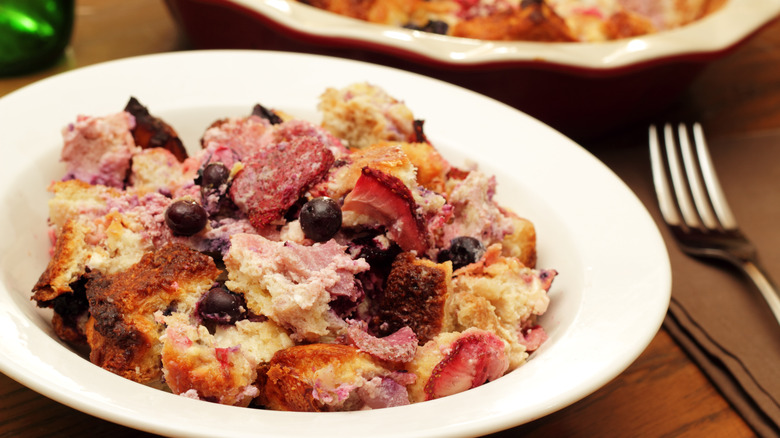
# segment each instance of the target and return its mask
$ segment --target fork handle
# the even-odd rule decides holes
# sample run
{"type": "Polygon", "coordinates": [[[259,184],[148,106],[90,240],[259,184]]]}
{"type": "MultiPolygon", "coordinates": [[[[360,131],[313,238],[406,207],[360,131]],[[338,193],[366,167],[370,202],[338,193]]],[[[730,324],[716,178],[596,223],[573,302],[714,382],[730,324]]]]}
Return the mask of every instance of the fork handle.
{"type": "Polygon", "coordinates": [[[780,324],[780,294],[777,288],[762,266],[756,261],[749,261],[742,261],[742,267],[744,271],[753,281],[768,304],[775,317],[780,324]]]}

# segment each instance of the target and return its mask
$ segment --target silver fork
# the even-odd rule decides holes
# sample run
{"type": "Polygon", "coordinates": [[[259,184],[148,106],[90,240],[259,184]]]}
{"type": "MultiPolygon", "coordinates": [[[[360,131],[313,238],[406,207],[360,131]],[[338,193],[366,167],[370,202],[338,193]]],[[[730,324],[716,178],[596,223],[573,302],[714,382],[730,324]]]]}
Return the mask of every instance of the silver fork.
{"type": "Polygon", "coordinates": [[[753,281],[780,324],[780,295],[777,288],[758,260],[755,247],[741,232],[727,203],[714,169],[701,126],[696,122],[692,127],[693,141],[696,151],[694,155],[687,127],[683,124],[678,125],[677,142],[673,127],[669,124],[664,125],[663,136],[666,152],[666,165],[661,154],[661,143],[658,131],[654,125],[650,126],[649,132],[650,154],[653,178],[661,212],[664,219],[682,250],[691,256],[714,258],[724,260],[737,266],[753,281]],[[667,177],[666,166],[667,164],[674,192],[673,194],[667,177]]]}

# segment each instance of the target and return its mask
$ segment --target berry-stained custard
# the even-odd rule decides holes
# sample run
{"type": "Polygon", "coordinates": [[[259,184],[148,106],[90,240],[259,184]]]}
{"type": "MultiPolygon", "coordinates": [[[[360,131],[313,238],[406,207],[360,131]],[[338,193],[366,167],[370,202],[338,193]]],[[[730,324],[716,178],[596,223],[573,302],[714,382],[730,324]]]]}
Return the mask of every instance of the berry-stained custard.
{"type": "Polygon", "coordinates": [[[321,123],[316,124],[258,104],[244,116],[220,119],[205,128],[196,152],[189,155],[174,129],[133,98],[113,115],[81,116],[63,129],[65,175],[50,185],[49,220],[52,258],[32,290],[37,305],[53,310],[52,326],[59,337],[87,354],[92,363],[126,378],[187,397],[221,404],[293,411],[345,411],[400,406],[455,394],[497,379],[520,366],[548,337],[536,319],[548,309],[548,291],[557,271],[536,268],[534,224],[494,200],[497,180],[474,167],[456,167],[440,155],[406,105],[371,83],[356,83],[342,89],[327,89],[320,98],[321,123]]]}

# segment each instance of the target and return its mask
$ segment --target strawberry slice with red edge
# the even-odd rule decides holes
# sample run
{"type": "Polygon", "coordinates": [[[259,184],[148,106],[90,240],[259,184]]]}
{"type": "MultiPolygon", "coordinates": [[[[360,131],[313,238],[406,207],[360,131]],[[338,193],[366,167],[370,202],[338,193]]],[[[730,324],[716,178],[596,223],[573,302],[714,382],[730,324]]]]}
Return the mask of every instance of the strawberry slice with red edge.
{"type": "Polygon", "coordinates": [[[545,291],[549,291],[550,288],[554,279],[558,273],[555,269],[540,269],[538,275],[542,287],[545,291]]]}
{"type": "Polygon", "coordinates": [[[394,176],[369,167],[364,167],[353,189],[346,197],[342,207],[342,211],[352,211],[360,215],[366,215],[387,228],[390,239],[394,241],[405,251],[415,251],[419,254],[423,254],[428,248],[425,223],[420,215],[416,213],[417,205],[410,190],[401,180],[394,176]]]}
{"type": "Polygon", "coordinates": [[[505,353],[504,342],[496,334],[476,329],[470,329],[463,333],[461,337],[454,341],[445,357],[434,368],[431,375],[424,388],[427,400],[443,397],[465,391],[501,377],[506,372],[509,363],[505,353]]]}
{"type": "Polygon", "coordinates": [[[521,329],[518,338],[519,343],[526,347],[526,352],[530,353],[535,351],[549,338],[546,332],[540,325],[534,325],[529,327],[521,329]]]}
{"type": "Polygon", "coordinates": [[[234,179],[229,192],[231,198],[238,207],[247,214],[251,224],[257,228],[261,228],[278,219],[314,184],[320,181],[334,162],[334,155],[319,138],[306,136],[296,137],[273,144],[242,160],[244,166],[234,179]]]}

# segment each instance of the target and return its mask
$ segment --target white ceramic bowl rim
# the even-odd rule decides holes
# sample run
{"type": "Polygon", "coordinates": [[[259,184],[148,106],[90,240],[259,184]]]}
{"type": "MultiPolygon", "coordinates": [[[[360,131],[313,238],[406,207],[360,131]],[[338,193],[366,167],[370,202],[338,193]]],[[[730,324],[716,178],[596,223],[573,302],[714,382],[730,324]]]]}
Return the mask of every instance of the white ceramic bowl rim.
{"type": "Polygon", "coordinates": [[[531,64],[548,67],[552,65],[575,69],[606,70],[621,69],[669,58],[715,55],[736,46],[780,14],[780,0],[730,0],[719,10],[700,20],[681,28],[645,36],[600,43],[551,43],[490,41],[452,37],[395,27],[374,24],[324,11],[292,0],[207,0],[239,6],[298,34],[311,38],[346,40],[358,46],[367,45],[386,52],[401,52],[433,63],[460,66],[531,64]]]}

